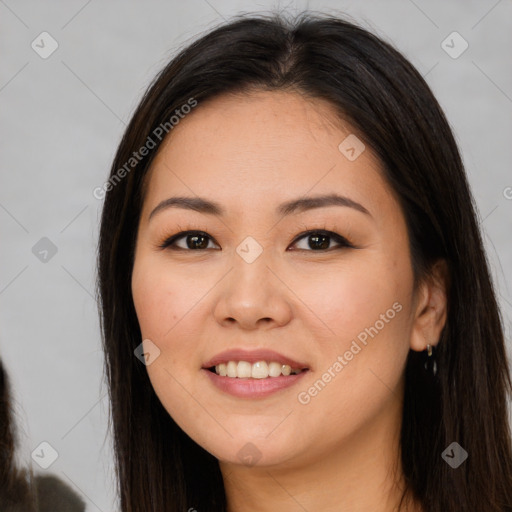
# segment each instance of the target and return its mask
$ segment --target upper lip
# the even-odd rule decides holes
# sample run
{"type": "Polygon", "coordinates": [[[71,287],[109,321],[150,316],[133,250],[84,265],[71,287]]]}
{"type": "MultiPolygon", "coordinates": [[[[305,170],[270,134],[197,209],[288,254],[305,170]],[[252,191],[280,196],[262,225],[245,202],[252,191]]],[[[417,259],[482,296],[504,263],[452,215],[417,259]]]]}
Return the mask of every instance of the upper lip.
{"type": "Polygon", "coordinates": [[[240,348],[236,348],[221,352],[205,363],[204,362],[203,368],[210,368],[219,364],[228,362],[229,361],[246,361],[250,363],[255,363],[259,361],[277,362],[284,365],[288,365],[293,369],[303,369],[308,368],[307,364],[300,362],[269,349],[248,350],[240,348]]]}

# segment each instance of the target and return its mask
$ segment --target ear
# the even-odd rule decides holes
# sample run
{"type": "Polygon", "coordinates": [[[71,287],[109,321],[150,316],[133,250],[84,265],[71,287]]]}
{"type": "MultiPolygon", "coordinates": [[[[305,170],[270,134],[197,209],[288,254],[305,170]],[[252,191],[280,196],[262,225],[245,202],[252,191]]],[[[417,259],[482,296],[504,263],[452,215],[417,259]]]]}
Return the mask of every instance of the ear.
{"type": "Polygon", "coordinates": [[[431,274],[420,284],[416,293],[414,318],[412,327],[410,343],[411,349],[417,351],[421,351],[425,350],[428,344],[436,346],[439,341],[442,330],[446,323],[448,306],[449,276],[448,266],[446,261],[441,259],[434,264],[431,270],[431,274]]]}

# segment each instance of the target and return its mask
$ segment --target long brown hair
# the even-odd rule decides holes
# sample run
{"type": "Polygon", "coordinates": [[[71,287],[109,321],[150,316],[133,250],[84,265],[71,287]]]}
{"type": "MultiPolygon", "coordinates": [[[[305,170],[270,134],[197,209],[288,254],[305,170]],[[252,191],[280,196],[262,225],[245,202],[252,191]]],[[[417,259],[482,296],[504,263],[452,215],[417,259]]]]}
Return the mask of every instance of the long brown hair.
{"type": "Polygon", "coordinates": [[[197,510],[216,512],[227,510],[223,484],[217,460],[179,428],[161,404],[153,390],[145,368],[133,354],[142,339],[133,303],[130,284],[134,259],[135,237],[142,205],[144,178],[163,139],[154,135],[191,97],[199,103],[224,93],[251,90],[294,90],[310,97],[326,99],[382,161],[386,179],[399,198],[407,226],[415,284],[430,277],[433,263],[442,258],[447,262],[451,279],[447,321],[438,344],[438,375],[430,379],[423,371],[421,355],[411,350],[405,369],[405,390],[401,439],[401,455],[408,493],[414,496],[427,512],[451,512],[460,511],[499,512],[512,511],[512,442],[506,406],[512,387],[505,346],[503,326],[476,216],[476,210],[456,142],[443,112],[422,76],[392,45],[350,21],[337,17],[307,12],[290,21],[282,15],[242,15],[215,28],[179,52],[157,76],[144,95],[125,132],[112,166],[102,214],[98,254],[98,298],[112,411],[113,431],[121,505],[124,512],[197,510]],[[455,440],[469,453],[468,459],[455,470],[442,459],[441,454],[455,440]],[[152,148],[134,164],[131,156],[152,139],[152,148]]]}

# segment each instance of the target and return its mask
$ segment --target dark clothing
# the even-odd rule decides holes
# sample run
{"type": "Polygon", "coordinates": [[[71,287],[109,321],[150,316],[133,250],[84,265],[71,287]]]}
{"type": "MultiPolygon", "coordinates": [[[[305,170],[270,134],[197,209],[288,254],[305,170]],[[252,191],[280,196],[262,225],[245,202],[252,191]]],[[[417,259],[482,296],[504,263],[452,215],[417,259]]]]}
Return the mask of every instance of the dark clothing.
{"type": "Polygon", "coordinates": [[[33,490],[30,494],[30,488],[25,479],[20,478],[11,488],[7,496],[0,494],[0,512],[85,512],[85,503],[81,497],[69,486],[56,476],[51,475],[35,475],[33,483],[33,490]]]}

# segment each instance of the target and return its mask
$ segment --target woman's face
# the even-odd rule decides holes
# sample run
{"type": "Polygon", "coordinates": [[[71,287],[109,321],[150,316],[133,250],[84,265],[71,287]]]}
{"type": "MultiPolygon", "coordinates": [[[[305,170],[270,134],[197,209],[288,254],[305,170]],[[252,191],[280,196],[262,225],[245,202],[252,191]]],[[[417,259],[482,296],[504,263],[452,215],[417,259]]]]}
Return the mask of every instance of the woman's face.
{"type": "Polygon", "coordinates": [[[300,464],[363,440],[370,432],[382,439],[399,428],[404,365],[409,350],[414,344],[415,321],[413,279],[405,220],[391,189],[383,180],[378,159],[352,132],[349,124],[341,128],[330,105],[322,100],[309,100],[291,92],[258,92],[253,94],[220,97],[198,106],[174,127],[152,166],[139,227],[132,281],[133,298],[146,351],[152,354],[147,369],[154,390],[173,419],[195,441],[222,461],[249,465],[300,464]],[[182,202],[157,208],[165,200],[184,196],[198,202],[193,209],[182,202]],[[186,230],[202,232],[178,237],[173,244],[161,248],[171,236],[186,230]],[[318,198],[335,195],[346,198],[324,202],[318,198]],[[201,207],[199,198],[220,208],[201,207]],[[308,370],[290,376],[287,361],[292,370],[308,370]],[[207,370],[217,362],[219,374],[207,370]]]}

